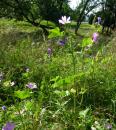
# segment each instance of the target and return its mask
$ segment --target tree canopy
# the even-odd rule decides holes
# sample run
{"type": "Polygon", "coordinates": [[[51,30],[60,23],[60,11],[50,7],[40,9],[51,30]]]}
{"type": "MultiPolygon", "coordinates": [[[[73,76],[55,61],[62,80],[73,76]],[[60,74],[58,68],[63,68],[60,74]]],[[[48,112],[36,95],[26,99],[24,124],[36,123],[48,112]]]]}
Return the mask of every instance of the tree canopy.
{"type": "Polygon", "coordinates": [[[102,15],[105,12],[111,11],[115,18],[116,18],[116,0],[82,0],[75,10],[72,10],[69,5],[68,2],[71,0],[11,0],[1,0],[0,3],[0,17],[14,18],[18,20],[25,20],[32,24],[36,26],[38,26],[41,20],[48,20],[53,22],[57,24],[58,23],[58,19],[62,16],[65,15],[69,16],[70,14],[71,18],[72,18],[77,21],[77,25],[75,31],[76,32],[77,32],[79,28],[81,23],[84,19],[87,14],[97,7],[101,6],[102,7],[101,12],[102,15]]]}
{"type": "Polygon", "coordinates": [[[21,20],[24,18],[29,21],[33,21],[34,22],[35,20],[40,18],[45,20],[49,20],[55,22],[57,22],[57,19],[61,17],[61,15],[67,14],[67,16],[69,11],[66,10],[70,10],[70,8],[68,4],[68,0],[45,0],[47,1],[41,0],[11,0],[13,1],[9,0],[5,0],[7,1],[1,0],[0,3],[0,11],[1,9],[0,17],[4,17],[15,18],[21,20]]]}

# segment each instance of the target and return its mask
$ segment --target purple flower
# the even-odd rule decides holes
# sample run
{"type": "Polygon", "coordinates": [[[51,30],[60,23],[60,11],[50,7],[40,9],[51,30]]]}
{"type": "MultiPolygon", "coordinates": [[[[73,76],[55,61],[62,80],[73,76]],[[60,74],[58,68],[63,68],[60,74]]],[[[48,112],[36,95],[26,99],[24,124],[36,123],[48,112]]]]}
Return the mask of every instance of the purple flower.
{"type": "Polygon", "coordinates": [[[96,18],[98,19],[98,24],[101,24],[101,17],[96,18]]]}
{"type": "Polygon", "coordinates": [[[61,40],[59,41],[59,45],[64,46],[65,45],[65,41],[61,40]]]}
{"type": "Polygon", "coordinates": [[[70,17],[67,18],[66,16],[62,16],[60,20],[59,18],[59,23],[64,25],[70,23],[71,21],[70,22],[70,17]]]}
{"type": "Polygon", "coordinates": [[[98,40],[99,34],[97,33],[93,33],[93,34],[92,38],[93,42],[97,42],[98,40]]]}
{"type": "Polygon", "coordinates": [[[111,130],[112,129],[112,125],[111,124],[107,124],[106,127],[106,129],[111,130]]]}
{"type": "Polygon", "coordinates": [[[1,129],[4,130],[14,130],[15,126],[13,123],[7,122],[6,125],[1,129]]]}
{"type": "Polygon", "coordinates": [[[64,46],[67,40],[66,38],[62,38],[64,39],[59,41],[59,45],[64,46]]]}
{"type": "Polygon", "coordinates": [[[36,83],[31,82],[27,84],[26,83],[26,87],[30,88],[31,89],[36,89],[37,87],[36,83]]]}
{"type": "Polygon", "coordinates": [[[52,49],[50,48],[49,47],[47,51],[49,56],[51,56],[52,52],[52,49]]]}
{"type": "Polygon", "coordinates": [[[6,106],[2,106],[2,110],[5,111],[7,109],[6,106]]]}

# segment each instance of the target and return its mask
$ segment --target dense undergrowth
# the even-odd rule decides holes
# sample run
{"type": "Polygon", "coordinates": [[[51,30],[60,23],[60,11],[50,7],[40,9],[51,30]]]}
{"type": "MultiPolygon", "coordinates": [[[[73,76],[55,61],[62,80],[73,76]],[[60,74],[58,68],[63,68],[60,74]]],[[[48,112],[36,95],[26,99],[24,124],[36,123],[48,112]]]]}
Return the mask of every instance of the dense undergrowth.
{"type": "Polygon", "coordinates": [[[68,32],[64,46],[60,44],[62,39],[61,37],[49,39],[44,36],[41,29],[33,27],[29,24],[25,22],[21,22],[2,20],[0,22],[0,90],[0,129],[8,122],[14,122],[16,130],[77,130],[105,130],[110,129],[115,130],[116,128],[115,122],[116,110],[116,55],[115,51],[116,47],[116,43],[115,32],[110,36],[105,36],[100,34],[98,43],[93,43],[91,47],[86,46],[87,43],[91,41],[92,34],[98,30],[93,26],[83,23],[79,31],[79,36],[73,35],[73,30],[74,22],[72,25],[72,29],[70,26],[70,33],[68,32]],[[32,87],[36,87],[33,90],[32,87]]]}

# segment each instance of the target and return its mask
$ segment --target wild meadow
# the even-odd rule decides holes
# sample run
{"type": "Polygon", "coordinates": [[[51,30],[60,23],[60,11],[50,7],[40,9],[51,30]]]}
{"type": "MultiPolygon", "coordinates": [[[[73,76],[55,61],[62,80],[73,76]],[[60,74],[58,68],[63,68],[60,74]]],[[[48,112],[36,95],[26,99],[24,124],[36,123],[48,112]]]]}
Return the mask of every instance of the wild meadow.
{"type": "Polygon", "coordinates": [[[44,35],[41,28],[34,27],[30,24],[26,22],[19,22],[14,20],[2,19],[0,21],[0,129],[5,130],[76,130],[116,130],[116,51],[115,53],[116,45],[116,37],[115,32],[109,36],[101,34],[101,26],[96,27],[94,26],[83,22],[78,32],[79,35],[75,35],[73,28],[75,26],[75,22],[71,21],[68,17],[63,24],[63,19],[58,20],[62,28],[62,30],[51,22],[42,21],[42,24],[46,24],[50,26],[54,26],[54,29],[50,29],[48,36],[44,35]]]}

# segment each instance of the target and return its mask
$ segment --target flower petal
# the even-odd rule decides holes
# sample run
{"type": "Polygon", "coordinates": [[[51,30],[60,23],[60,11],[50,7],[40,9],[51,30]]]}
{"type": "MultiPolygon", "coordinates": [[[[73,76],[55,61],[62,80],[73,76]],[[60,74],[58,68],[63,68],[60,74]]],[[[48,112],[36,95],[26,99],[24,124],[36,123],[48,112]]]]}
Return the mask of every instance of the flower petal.
{"type": "Polygon", "coordinates": [[[67,16],[62,16],[62,22],[63,20],[65,24],[67,20],[66,17],[67,16]]]}
{"type": "Polygon", "coordinates": [[[67,22],[70,22],[70,15],[67,19],[67,22]]]}
{"type": "Polygon", "coordinates": [[[64,24],[65,24],[64,21],[60,20],[59,19],[59,23],[64,24]]]}

